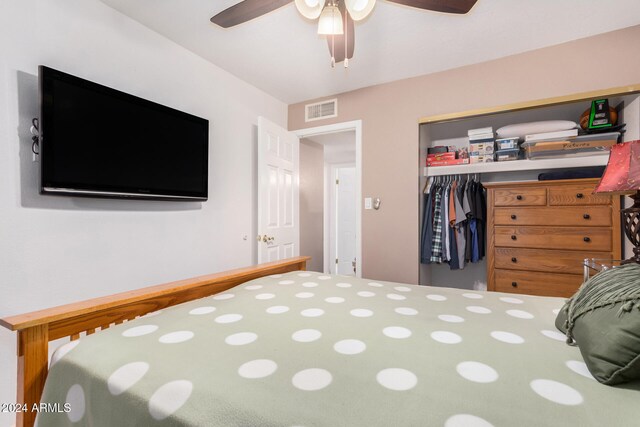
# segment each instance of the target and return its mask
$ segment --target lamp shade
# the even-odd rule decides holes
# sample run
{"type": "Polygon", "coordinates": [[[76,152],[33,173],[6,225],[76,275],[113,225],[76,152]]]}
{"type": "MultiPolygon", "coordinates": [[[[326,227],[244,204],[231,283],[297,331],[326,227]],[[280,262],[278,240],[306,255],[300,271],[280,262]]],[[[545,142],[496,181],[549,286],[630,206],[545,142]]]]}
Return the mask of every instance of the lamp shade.
{"type": "Polygon", "coordinates": [[[612,146],[607,166],[603,175],[594,193],[600,192],[626,194],[633,193],[640,189],[640,140],[636,140],[612,146]]]}
{"type": "Polygon", "coordinates": [[[327,5],[322,11],[319,19],[318,26],[318,34],[323,35],[339,35],[343,34],[343,21],[341,13],[337,6],[333,5],[327,5]]]}
{"type": "Polygon", "coordinates": [[[354,21],[358,21],[364,19],[370,14],[373,9],[375,5],[376,0],[345,0],[345,5],[348,12],[351,17],[354,21]]]}
{"type": "Polygon", "coordinates": [[[319,17],[323,9],[326,0],[295,0],[295,4],[298,11],[306,18],[311,19],[315,19],[319,17]]]}

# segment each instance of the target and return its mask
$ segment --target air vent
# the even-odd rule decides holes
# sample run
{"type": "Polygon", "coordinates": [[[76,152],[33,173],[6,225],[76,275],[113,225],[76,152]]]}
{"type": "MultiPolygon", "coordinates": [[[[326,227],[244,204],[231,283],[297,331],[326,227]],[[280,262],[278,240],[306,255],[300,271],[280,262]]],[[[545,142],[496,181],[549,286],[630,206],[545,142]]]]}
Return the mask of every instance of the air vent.
{"type": "Polygon", "coordinates": [[[332,99],[331,100],[323,101],[318,103],[310,104],[305,105],[305,122],[313,121],[328,118],[337,117],[337,99],[332,99]]]}

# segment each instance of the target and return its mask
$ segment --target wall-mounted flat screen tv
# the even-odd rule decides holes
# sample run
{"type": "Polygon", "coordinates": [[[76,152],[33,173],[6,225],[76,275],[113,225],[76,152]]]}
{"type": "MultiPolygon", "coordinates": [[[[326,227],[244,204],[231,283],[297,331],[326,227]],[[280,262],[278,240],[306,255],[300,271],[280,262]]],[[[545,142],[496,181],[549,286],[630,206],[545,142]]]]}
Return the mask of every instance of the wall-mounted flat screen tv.
{"type": "Polygon", "coordinates": [[[41,193],[48,194],[100,197],[176,200],[208,200],[208,120],[40,65],[39,72],[41,104],[40,129],[41,193]]]}

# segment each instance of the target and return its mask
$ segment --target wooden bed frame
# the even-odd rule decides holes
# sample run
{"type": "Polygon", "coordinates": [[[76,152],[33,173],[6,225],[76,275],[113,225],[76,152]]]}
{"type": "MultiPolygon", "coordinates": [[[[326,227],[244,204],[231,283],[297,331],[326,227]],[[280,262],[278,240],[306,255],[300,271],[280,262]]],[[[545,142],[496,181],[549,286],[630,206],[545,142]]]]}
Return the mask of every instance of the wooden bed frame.
{"type": "Polygon", "coordinates": [[[34,404],[39,404],[48,371],[48,342],[68,337],[72,340],[77,340],[83,332],[88,335],[100,330],[137,318],[148,313],[178,304],[212,295],[224,291],[244,282],[265,276],[299,270],[306,270],[306,264],[310,257],[296,257],[283,260],[164,284],[121,293],[0,319],[0,325],[18,333],[18,357],[17,402],[27,407],[29,411],[17,413],[16,427],[32,427],[35,421],[36,412],[30,411],[34,404]]]}

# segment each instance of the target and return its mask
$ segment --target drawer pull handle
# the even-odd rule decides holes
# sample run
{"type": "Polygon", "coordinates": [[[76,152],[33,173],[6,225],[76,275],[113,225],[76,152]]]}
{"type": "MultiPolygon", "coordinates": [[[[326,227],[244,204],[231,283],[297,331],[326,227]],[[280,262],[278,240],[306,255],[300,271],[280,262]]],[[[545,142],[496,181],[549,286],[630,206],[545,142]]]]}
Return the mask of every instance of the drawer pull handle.
{"type": "Polygon", "coordinates": [[[518,283],[514,281],[514,282],[511,283],[512,287],[517,288],[518,284],[518,283]]]}
{"type": "Polygon", "coordinates": [[[583,193],[577,193],[576,196],[578,199],[582,199],[584,197],[583,193]]]}
{"type": "Polygon", "coordinates": [[[583,240],[585,242],[589,242],[591,241],[590,237],[584,237],[583,240]]]}
{"type": "Polygon", "coordinates": [[[523,198],[523,196],[521,195],[517,195],[516,198],[518,200],[522,200],[523,198]]]}
{"type": "Polygon", "coordinates": [[[511,235],[511,239],[513,240],[517,240],[517,236],[515,235],[511,235]]]}
{"type": "Polygon", "coordinates": [[[587,220],[591,218],[590,215],[591,214],[584,214],[583,217],[586,221],[587,220]]]}
{"type": "Polygon", "coordinates": [[[517,259],[516,257],[512,257],[511,260],[513,263],[517,263],[517,259]]]}
{"type": "Polygon", "coordinates": [[[516,220],[517,219],[517,215],[513,214],[511,214],[511,218],[512,220],[516,220]]]}

